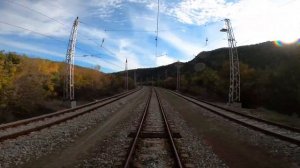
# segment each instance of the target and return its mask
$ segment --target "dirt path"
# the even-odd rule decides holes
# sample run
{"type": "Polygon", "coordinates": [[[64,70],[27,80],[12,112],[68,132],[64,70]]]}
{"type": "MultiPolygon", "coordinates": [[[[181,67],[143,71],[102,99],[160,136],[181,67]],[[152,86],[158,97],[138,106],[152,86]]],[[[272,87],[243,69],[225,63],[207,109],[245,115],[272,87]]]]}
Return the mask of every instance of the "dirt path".
{"type": "Polygon", "coordinates": [[[130,111],[138,105],[145,95],[144,91],[128,101],[126,105],[121,107],[118,111],[113,114],[106,120],[102,123],[97,124],[97,126],[85,132],[72,143],[67,146],[63,149],[58,150],[54,153],[50,155],[44,156],[37,160],[28,163],[21,167],[31,167],[29,168],[36,167],[53,168],[64,167],[73,167],[72,165],[76,164],[78,160],[88,154],[89,150],[91,150],[97,143],[97,142],[102,140],[108,135],[109,135],[111,130],[113,130],[115,125],[122,121],[127,119],[131,115],[130,111]]]}

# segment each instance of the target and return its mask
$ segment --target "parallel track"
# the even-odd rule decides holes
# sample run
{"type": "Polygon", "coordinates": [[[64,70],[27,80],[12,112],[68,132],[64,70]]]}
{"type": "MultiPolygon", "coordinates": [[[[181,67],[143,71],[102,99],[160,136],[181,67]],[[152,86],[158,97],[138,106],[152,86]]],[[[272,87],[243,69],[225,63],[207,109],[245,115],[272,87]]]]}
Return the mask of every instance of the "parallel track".
{"type": "Polygon", "coordinates": [[[298,128],[291,127],[277,123],[262,119],[252,116],[236,111],[224,108],[214,104],[188,96],[180,94],[176,92],[168,90],[169,92],[182,98],[207,110],[239,124],[263,133],[274,137],[300,146],[300,129],[298,128]]]}
{"type": "MultiPolygon", "coordinates": [[[[135,154],[138,145],[138,141],[142,138],[141,135],[143,128],[144,130],[145,125],[145,121],[148,115],[149,107],[151,98],[153,93],[152,89],[151,88],[151,93],[148,99],[141,118],[140,117],[139,125],[134,138],[128,152],[127,157],[124,164],[124,168],[127,168],[132,166],[133,158],[135,154]]],[[[171,147],[171,152],[173,156],[172,156],[174,159],[174,166],[177,167],[181,168],[183,167],[182,160],[183,159],[181,159],[174,141],[173,135],[171,131],[170,126],[168,122],[167,117],[165,113],[159,96],[156,90],[154,89],[155,90],[154,93],[156,96],[161,114],[163,118],[163,121],[167,135],[168,141],[171,147]]]]}
{"type": "Polygon", "coordinates": [[[0,142],[4,141],[8,139],[13,139],[23,135],[29,134],[31,132],[38,131],[45,128],[61,123],[79,116],[90,112],[94,110],[104,106],[134,93],[142,89],[140,88],[134,90],[119,94],[99,100],[73,108],[69,109],[63,110],[49,114],[39,116],[27,119],[14,122],[1,125],[0,126],[1,133],[0,134],[0,142]],[[30,124],[37,123],[39,122],[43,122],[41,123],[30,127],[17,130],[18,128],[26,126],[30,124]],[[48,119],[52,119],[52,121],[47,122],[48,119]],[[15,131],[11,131],[12,129],[16,129],[15,131]],[[3,132],[8,132],[8,133],[3,134],[3,132]]]}

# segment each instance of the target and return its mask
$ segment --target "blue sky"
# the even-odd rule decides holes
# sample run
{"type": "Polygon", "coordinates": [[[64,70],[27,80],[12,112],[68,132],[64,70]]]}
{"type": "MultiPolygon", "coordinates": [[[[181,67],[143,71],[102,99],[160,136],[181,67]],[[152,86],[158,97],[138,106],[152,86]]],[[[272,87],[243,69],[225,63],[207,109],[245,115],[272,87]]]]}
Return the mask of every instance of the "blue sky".
{"type": "Polygon", "coordinates": [[[291,42],[300,37],[300,0],[294,0],[180,0],[160,0],[160,5],[158,39],[157,54],[155,45],[157,8],[157,0],[91,0],[87,1],[81,0],[2,0],[0,4],[0,50],[11,51],[22,53],[35,57],[45,58],[57,61],[64,61],[69,37],[72,25],[77,15],[80,21],[78,31],[77,45],[75,57],[75,64],[91,68],[100,65],[103,72],[113,72],[123,70],[126,58],[128,59],[129,69],[153,67],[167,64],[177,61],[187,61],[192,59],[200,52],[227,46],[226,34],[219,31],[224,25],[222,19],[227,18],[231,19],[236,39],[238,45],[246,45],[275,40],[281,40],[285,42],[291,42]],[[102,39],[104,39],[103,48],[101,46],[102,39]],[[208,37],[208,45],[204,42],[208,37]]]}

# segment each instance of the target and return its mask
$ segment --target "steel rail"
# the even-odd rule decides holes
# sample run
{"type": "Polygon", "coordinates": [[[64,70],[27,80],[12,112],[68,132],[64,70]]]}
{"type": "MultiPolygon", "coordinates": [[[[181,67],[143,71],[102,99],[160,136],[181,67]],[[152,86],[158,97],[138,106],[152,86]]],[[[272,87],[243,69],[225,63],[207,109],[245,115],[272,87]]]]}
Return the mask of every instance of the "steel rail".
{"type": "MultiPolygon", "coordinates": [[[[151,92],[144,109],[143,114],[139,122],[139,126],[138,127],[137,132],[133,141],[132,142],[129,153],[125,161],[124,168],[126,168],[130,167],[131,161],[134,154],[135,150],[137,146],[137,142],[141,134],[144,123],[147,116],[150,103],[153,92],[151,88],[151,92]]],[[[182,162],[175,144],[173,136],[171,132],[170,126],[168,122],[167,117],[165,113],[162,105],[160,99],[159,95],[158,95],[156,90],[154,88],[154,92],[157,98],[158,103],[159,105],[160,111],[163,117],[163,121],[167,131],[169,140],[171,145],[172,151],[176,159],[176,167],[182,168],[183,167],[182,162]]]]}
{"type": "Polygon", "coordinates": [[[167,117],[166,115],[160,99],[160,97],[157,92],[155,88],[155,93],[157,96],[157,98],[159,105],[161,113],[164,119],[164,121],[168,134],[169,139],[171,143],[173,154],[175,155],[177,167],[181,168],[183,167],[182,162],[177,149],[175,144],[174,139],[171,132],[170,127],[168,122],[167,117]]]}
{"type": "Polygon", "coordinates": [[[143,114],[139,123],[139,126],[137,132],[133,141],[130,148],[129,154],[128,154],[126,159],[125,161],[124,168],[126,168],[130,167],[130,163],[132,159],[134,152],[136,148],[138,139],[140,135],[142,128],[144,124],[145,119],[148,112],[149,107],[151,98],[152,96],[152,90],[151,88],[151,93],[150,93],[148,98],[144,109],[143,114]]]}
{"type": "MultiPolygon", "coordinates": [[[[5,135],[0,137],[0,142],[10,139],[16,138],[20,136],[28,134],[34,131],[38,131],[45,128],[61,123],[79,116],[90,112],[94,110],[99,108],[116,101],[134,93],[142,89],[135,89],[135,90],[130,92],[126,92],[126,94],[119,94],[119,96],[111,96],[114,98],[106,98],[106,100],[113,99],[111,100],[106,102],[87,109],[81,112],[53,121],[46,124],[41,125],[27,129],[23,130],[13,133],[5,135]]],[[[77,109],[78,108],[72,108],[70,112],[71,112],[77,109]]],[[[89,102],[89,106],[96,104],[93,102],[91,105],[89,102]]],[[[84,107],[89,107],[86,105],[84,105],[84,107]]],[[[32,122],[36,121],[37,120],[33,120],[32,122]]],[[[57,113],[60,115],[62,114],[57,113]]],[[[80,109],[83,107],[79,108],[80,109]]],[[[100,103],[99,101],[98,103],[100,103]]],[[[52,117],[54,117],[53,115],[52,117]]],[[[47,116],[46,118],[48,118],[47,116]]]]}
{"type": "MultiPolygon", "coordinates": [[[[186,96],[169,90],[169,92],[182,98],[205,109],[210,111],[225,118],[244,126],[263,133],[274,137],[300,146],[300,140],[293,137],[288,136],[271,131],[267,129],[262,128],[253,124],[250,124],[248,123],[233,117],[229,116],[217,111],[218,110],[212,109],[213,108],[206,106],[208,105],[228,112],[229,112],[233,111],[225,108],[221,108],[217,106],[209,104],[203,101],[195,99],[192,97],[186,96]],[[207,105],[203,105],[203,104],[207,104],[207,105]]],[[[288,131],[292,131],[294,130],[290,130],[275,124],[270,124],[266,122],[263,121],[265,120],[257,120],[253,119],[253,120],[261,122],[264,124],[268,124],[272,126],[277,126],[278,128],[285,129],[288,131]]],[[[251,118],[246,116],[248,116],[249,115],[242,116],[241,114],[240,116],[248,118],[248,119],[252,119],[252,115],[251,118]]]]}
{"type": "MultiPolygon", "coordinates": [[[[279,123],[268,120],[267,120],[260,118],[256,117],[246,114],[230,109],[217,105],[207,101],[196,98],[192,96],[184,95],[185,96],[196,100],[210,105],[232,113],[245,117],[252,119],[256,121],[267,123],[267,124],[275,126],[286,129],[292,131],[300,133],[300,128],[294,127],[293,127],[279,123]]],[[[180,93],[175,92],[173,91],[169,91],[179,95],[180,93]]]]}
{"type": "Polygon", "coordinates": [[[27,124],[32,122],[41,120],[55,116],[56,116],[71,112],[93,105],[100,103],[113,98],[119,97],[119,96],[127,94],[138,90],[142,88],[140,88],[138,89],[133,90],[126,92],[125,92],[118,94],[99,100],[89,103],[73,108],[61,110],[58,111],[53,113],[47,114],[42,115],[26,119],[21,120],[0,125],[0,130],[3,130],[9,128],[18,126],[27,124]]]}

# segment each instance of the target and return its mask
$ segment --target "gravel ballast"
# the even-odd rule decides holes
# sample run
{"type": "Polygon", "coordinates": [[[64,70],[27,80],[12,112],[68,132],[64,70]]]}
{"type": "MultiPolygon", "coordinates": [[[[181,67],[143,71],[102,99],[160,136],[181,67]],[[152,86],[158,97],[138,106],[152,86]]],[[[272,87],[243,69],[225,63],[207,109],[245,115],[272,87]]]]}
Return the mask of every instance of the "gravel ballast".
{"type": "Polygon", "coordinates": [[[139,95],[144,94],[145,90],[144,89],[124,98],[88,113],[68,121],[37,132],[33,132],[28,135],[19,137],[17,139],[7,140],[0,143],[0,167],[15,167],[20,166],[27,162],[34,164],[35,160],[43,156],[56,152],[69,146],[82,134],[86,131],[94,127],[98,124],[103,122],[120,109],[126,104],[130,103],[134,99],[139,95]]]}
{"type": "MultiPolygon", "coordinates": [[[[199,131],[192,134],[197,135],[201,140],[207,144],[212,145],[214,151],[217,151],[221,158],[226,160],[225,162],[231,166],[252,165],[268,167],[276,166],[277,167],[299,167],[300,157],[300,148],[296,145],[286,142],[253,130],[233,122],[209,111],[175,96],[164,90],[161,91],[170,104],[170,108],[175,111],[176,105],[180,101],[185,111],[180,111],[180,118],[190,118],[189,115],[194,117],[198,115],[198,122],[196,118],[193,122],[205,123],[203,124],[187,124],[195,126],[198,125],[202,127],[205,126],[208,128],[200,128],[194,127],[199,131]],[[231,147],[237,148],[235,149],[225,147],[226,143],[231,147]],[[203,135],[198,133],[203,131],[203,135]],[[206,133],[209,131],[213,133],[206,133]],[[239,151],[240,153],[234,153],[239,151]]],[[[189,121],[193,121],[193,119],[189,119],[189,121]]],[[[177,114],[175,112],[171,115],[177,114]]]]}
{"type": "Polygon", "coordinates": [[[137,122],[137,118],[139,118],[143,112],[147,97],[150,92],[144,92],[144,95],[132,104],[133,107],[130,111],[130,115],[114,127],[110,134],[103,139],[104,140],[99,141],[92,151],[89,152],[89,155],[82,159],[75,167],[114,167],[122,165],[126,157],[128,149],[132,139],[128,137],[129,133],[136,129],[137,122]]]}
{"type": "Polygon", "coordinates": [[[194,129],[188,126],[186,122],[178,111],[171,106],[162,94],[161,93],[162,103],[164,108],[168,119],[169,120],[173,122],[173,127],[180,133],[183,138],[177,139],[176,140],[178,146],[180,146],[180,153],[185,153],[186,157],[188,163],[194,164],[194,166],[199,167],[227,167],[224,162],[220,159],[218,157],[212,150],[211,147],[203,143],[203,141],[202,137],[198,135],[194,129]]]}

